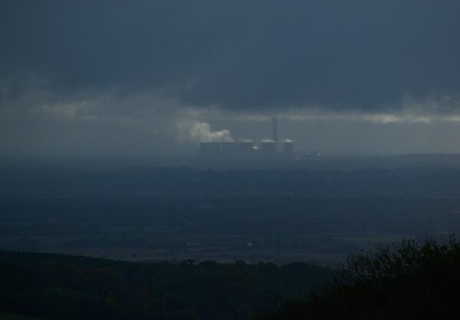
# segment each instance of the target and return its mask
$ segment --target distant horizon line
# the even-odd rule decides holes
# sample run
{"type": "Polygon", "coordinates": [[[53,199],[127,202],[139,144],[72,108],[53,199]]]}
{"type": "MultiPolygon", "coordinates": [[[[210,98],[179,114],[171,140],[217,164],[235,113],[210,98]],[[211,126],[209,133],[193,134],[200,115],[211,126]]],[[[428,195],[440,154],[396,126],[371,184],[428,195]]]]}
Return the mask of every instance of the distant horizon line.
{"type": "MultiPolygon", "coordinates": [[[[185,157],[190,158],[200,158],[200,154],[198,152],[194,153],[189,152],[187,153],[168,153],[146,154],[76,154],[78,155],[70,154],[0,154],[3,159],[8,158],[72,158],[79,159],[86,158],[158,158],[181,158],[185,157]]],[[[296,155],[315,155],[333,157],[382,157],[395,156],[393,157],[402,156],[460,156],[460,152],[412,152],[404,153],[388,152],[384,153],[370,152],[326,152],[318,150],[300,150],[295,152],[296,155]]]]}

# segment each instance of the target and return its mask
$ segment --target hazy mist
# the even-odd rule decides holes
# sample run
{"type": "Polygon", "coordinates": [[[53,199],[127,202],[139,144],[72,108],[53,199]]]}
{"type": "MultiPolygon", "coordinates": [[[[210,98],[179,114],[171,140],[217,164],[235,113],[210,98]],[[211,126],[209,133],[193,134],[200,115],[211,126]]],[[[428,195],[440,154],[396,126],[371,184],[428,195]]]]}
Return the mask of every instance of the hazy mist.
{"type": "Polygon", "coordinates": [[[331,153],[459,153],[460,85],[458,80],[460,45],[458,39],[460,2],[450,0],[329,1],[216,1],[202,0],[116,1],[42,2],[5,0],[0,5],[0,153],[5,155],[106,154],[140,155],[197,153],[199,140],[262,139],[270,137],[270,122],[273,115],[280,119],[280,136],[293,139],[297,150],[318,150],[331,153]]]}

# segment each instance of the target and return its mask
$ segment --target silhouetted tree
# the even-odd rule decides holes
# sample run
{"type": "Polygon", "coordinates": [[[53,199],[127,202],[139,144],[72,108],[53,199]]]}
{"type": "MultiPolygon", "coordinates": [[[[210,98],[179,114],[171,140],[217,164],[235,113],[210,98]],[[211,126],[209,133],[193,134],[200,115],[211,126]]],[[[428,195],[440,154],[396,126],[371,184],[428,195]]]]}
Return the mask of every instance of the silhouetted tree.
{"type": "Polygon", "coordinates": [[[334,284],[313,293],[305,300],[291,301],[278,310],[259,316],[258,320],[291,319],[414,319],[457,319],[460,315],[460,249],[460,244],[452,237],[442,243],[430,237],[423,241],[405,240],[398,246],[379,246],[374,251],[366,252],[360,252],[349,257],[345,268],[338,273],[334,284]]]}

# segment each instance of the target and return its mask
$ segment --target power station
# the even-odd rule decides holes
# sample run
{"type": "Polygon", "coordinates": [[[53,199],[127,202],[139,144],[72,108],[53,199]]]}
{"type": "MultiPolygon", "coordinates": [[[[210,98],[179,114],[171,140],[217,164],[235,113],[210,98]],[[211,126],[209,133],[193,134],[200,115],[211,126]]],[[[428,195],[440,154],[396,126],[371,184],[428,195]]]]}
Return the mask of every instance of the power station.
{"type": "Polygon", "coordinates": [[[278,126],[278,122],[277,118],[272,118],[272,139],[263,139],[257,146],[253,140],[244,140],[229,142],[200,142],[200,155],[205,158],[214,159],[267,159],[294,158],[294,144],[292,140],[284,140],[282,150],[279,150],[278,126]]]}

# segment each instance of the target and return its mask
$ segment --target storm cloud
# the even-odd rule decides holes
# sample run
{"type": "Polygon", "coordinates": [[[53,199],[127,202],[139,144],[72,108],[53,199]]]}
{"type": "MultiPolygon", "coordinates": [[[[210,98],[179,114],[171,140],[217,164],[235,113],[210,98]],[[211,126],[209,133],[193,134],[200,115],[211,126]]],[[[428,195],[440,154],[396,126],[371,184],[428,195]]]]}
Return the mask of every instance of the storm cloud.
{"type": "Polygon", "coordinates": [[[168,128],[171,141],[182,140],[183,124],[210,123],[217,133],[226,129],[225,118],[265,121],[274,115],[290,120],[359,119],[379,123],[429,123],[436,118],[457,119],[460,109],[460,42],[457,37],[460,26],[460,2],[455,0],[388,0],[382,1],[344,0],[239,0],[73,1],[48,0],[44,1],[5,0],[0,2],[0,122],[3,126],[16,124],[29,128],[37,123],[63,123],[67,126],[79,123],[100,128],[117,126],[139,128],[139,122],[154,128],[168,128]]]}
{"type": "Polygon", "coordinates": [[[181,103],[198,107],[216,106],[220,108],[251,110],[310,107],[337,110],[353,108],[371,112],[377,109],[397,108],[403,96],[432,97],[458,94],[460,90],[458,75],[460,68],[460,43],[458,39],[460,5],[458,1],[404,0],[371,1],[353,0],[267,1],[181,0],[155,1],[81,1],[76,2],[50,1],[2,1],[0,10],[1,78],[13,82],[8,92],[2,92],[2,102],[22,93],[19,80],[32,74],[46,81],[47,89],[63,95],[70,95],[83,91],[100,91],[116,89],[122,94],[137,92],[158,92],[178,99],[181,103]]]}

